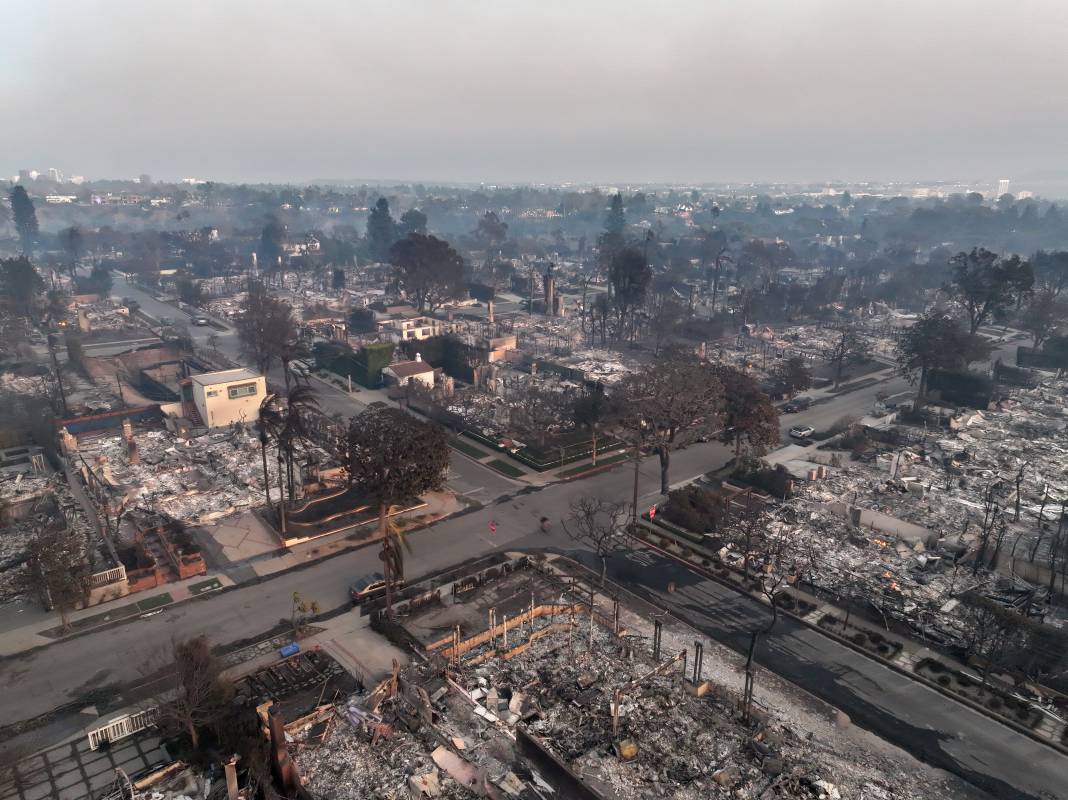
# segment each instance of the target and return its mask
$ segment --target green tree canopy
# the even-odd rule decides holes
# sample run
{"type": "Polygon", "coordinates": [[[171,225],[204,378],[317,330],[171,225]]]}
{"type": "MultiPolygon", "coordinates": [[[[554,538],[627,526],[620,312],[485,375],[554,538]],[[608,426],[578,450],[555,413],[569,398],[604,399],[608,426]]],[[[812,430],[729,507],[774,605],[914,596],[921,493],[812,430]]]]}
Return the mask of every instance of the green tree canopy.
{"type": "Polygon", "coordinates": [[[39,226],[33,201],[29,197],[27,191],[22,185],[17,185],[10,191],[10,200],[13,218],[23,254],[32,257],[39,233],[39,226]]]}
{"type": "Polygon", "coordinates": [[[968,332],[960,322],[935,308],[923,316],[916,323],[899,334],[895,347],[899,373],[914,385],[918,384],[918,397],[922,400],[926,395],[928,378],[932,370],[959,370],[969,363],[989,357],[990,348],[985,339],[968,332]]]}
{"type": "Polygon", "coordinates": [[[31,317],[36,318],[40,298],[45,288],[45,283],[29,259],[25,255],[0,261],[0,284],[6,297],[17,314],[28,313],[31,317]]]}
{"type": "Polygon", "coordinates": [[[380,197],[369,213],[367,225],[367,245],[370,257],[379,262],[385,262],[389,260],[391,248],[396,240],[397,233],[396,224],[391,215],[388,200],[384,197],[380,197]]]}
{"type": "Polygon", "coordinates": [[[445,241],[432,236],[412,234],[395,243],[390,250],[389,258],[395,269],[395,277],[400,287],[421,312],[432,312],[446,302],[463,296],[463,258],[445,241]]]}

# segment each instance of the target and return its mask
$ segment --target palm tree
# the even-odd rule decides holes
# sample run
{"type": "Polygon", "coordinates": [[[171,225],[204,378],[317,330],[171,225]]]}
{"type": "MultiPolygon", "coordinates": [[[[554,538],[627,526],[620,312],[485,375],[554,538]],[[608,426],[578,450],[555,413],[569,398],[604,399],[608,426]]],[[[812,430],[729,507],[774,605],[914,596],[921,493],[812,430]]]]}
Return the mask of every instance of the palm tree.
{"type": "Polygon", "coordinates": [[[285,343],[280,353],[280,359],[283,369],[283,375],[285,382],[287,392],[290,391],[291,372],[289,366],[292,361],[299,359],[307,358],[310,354],[307,344],[301,339],[294,339],[285,343]]]}
{"type": "Polygon", "coordinates": [[[260,404],[258,421],[259,439],[261,446],[261,452],[265,494],[267,506],[271,508],[269,476],[267,458],[267,449],[272,440],[277,440],[281,424],[282,414],[278,394],[268,393],[260,404]]]}
{"type": "Polygon", "coordinates": [[[379,557],[383,562],[385,569],[387,601],[387,616],[392,620],[392,599],[395,583],[403,581],[404,577],[404,552],[412,553],[412,549],[402,527],[393,521],[393,517],[398,511],[403,510],[401,506],[391,504],[385,514],[380,516],[379,525],[382,538],[382,549],[379,557]]]}
{"type": "Polygon", "coordinates": [[[307,385],[296,385],[288,391],[285,410],[281,418],[281,424],[277,439],[280,458],[284,457],[287,479],[289,500],[292,501],[294,493],[294,453],[298,444],[305,444],[311,442],[310,416],[320,411],[314,389],[307,385]]]}

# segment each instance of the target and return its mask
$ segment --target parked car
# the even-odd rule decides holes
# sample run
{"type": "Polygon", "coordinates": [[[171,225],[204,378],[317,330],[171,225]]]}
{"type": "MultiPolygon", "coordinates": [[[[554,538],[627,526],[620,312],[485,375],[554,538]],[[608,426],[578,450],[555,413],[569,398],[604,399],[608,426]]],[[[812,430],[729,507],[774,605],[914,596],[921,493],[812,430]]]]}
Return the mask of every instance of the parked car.
{"type": "Polygon", "coordinates": [[[192,318],[192,324],[198,326],[205,326],[209,325],[209,321],[207,317],[203,316],[196,316],[192,318]]]}
{"type": "Polygon", "coordinates": [[[812,399],[806,396],[799,396],[783,405],[781,409],[783,413],[796,413],[808,409],[812,404],[812,399]]]}
{"type": "Polygon", "coordinates": [[[802,425],[800,426],[795,426],[790,429],[789,434],[791,437],[799,439],[806,439],[812,436],[814,432],[814,427],[802,425]]]}
{"type": "MultiPolygon", "coordinates": [[[[384,595],[386,590],[386,579],[380,572],[374,572],[366,575],[354,582],[349,588],[350,599],[355,606],[368,599],[384,595]]],[[[403,580],[393,580],[392,585],[394,592],[404,586],[403,580]]]]}

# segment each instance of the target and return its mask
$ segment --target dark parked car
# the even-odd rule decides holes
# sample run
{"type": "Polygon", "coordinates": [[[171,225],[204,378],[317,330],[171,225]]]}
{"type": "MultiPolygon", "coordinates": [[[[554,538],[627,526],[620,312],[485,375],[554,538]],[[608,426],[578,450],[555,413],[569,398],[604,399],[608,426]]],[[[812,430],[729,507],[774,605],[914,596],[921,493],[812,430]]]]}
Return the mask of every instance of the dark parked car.
{"type": "Polygon", "coordinates": [[[812,404],[812,399],[805,396],[801,396],[793,399],[782,406],[782,413],[796,413],[808,409],[812,404]]]}
{"type": "MultiPolygon", "coordinates": [[[[381,573],[375,572],[362,577],[352,584],[349,589],[350,599],[353,604],[359,604],[367,599],[384,595],[386,590],[386,579],[381,573]]],[[[395,592],[404,585],[403,580],[394,580],[392,585],[395,592]]]]}

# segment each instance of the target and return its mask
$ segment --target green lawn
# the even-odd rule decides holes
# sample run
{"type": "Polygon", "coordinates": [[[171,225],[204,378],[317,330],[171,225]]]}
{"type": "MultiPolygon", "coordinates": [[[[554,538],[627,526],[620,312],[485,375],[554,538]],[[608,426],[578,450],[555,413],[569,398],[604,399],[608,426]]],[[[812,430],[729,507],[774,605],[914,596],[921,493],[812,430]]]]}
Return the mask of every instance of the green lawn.
{"type": "Polygon", "coordinates": [[[223,587],[217,578],[212,578],[207,580],[193,584],[188,587],[191,595],[196,596],[203,593],[216,590],[223,587]]]}
{"type": "Polygon", "coordinates": [[[625,460],[630,456],[626,453],[618,453],[607,457],[599,459],[596,465],[589,463],[585,463],[575,467],[556,473],[558,477],[564,478],[574,476],[590,470],[604,465],[617,463],[625,460]]]}
{"type": "Polygon", "coordinates": [[[164,593],[159,595],[142,600],[137,602],[137,607],[140,612],[143,613],[171,604],[173,600],[172,596],[168,593],[164,593]]]}
{"type": "Polygon", "coordinates": [[[477,460],[486,457],[487,453],[475,447],[462,439],[457,437],[450,441],[451,446],[455,449],[477,460]]]}
{"type": "Polygon", "coordinates": [[[525,475],[526,473],[512,464],[502,459],[494,459],[486,463],[487,465],[510,477],[516,478],[525,475]]]}

